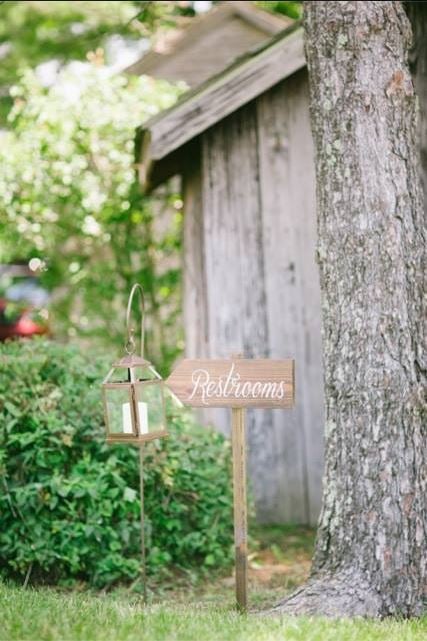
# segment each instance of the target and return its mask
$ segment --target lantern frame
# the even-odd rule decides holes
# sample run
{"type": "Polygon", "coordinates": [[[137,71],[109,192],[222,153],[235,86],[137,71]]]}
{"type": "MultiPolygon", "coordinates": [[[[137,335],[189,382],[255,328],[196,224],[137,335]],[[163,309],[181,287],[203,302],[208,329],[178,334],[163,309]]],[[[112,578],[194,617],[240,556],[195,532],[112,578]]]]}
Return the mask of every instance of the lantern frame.
{"type": "MultiPolygon", "coordinates": [[[[114,363],[102,384],[102,391],[105,421],[106,437],[106,442],[128,444],[139,446],[145,442],[161,438],[168,437],[166,415],[165,386],[163,379],[150,362],[143,357],[144,346],[144,318],[145,314],[143,292],[140,285],[134,285],[129,298],[126,317],[127,339],[125,347],[127,355],[114,363]],[[141,401],[141,391],[155,385],[159,392],[159,398],[156,402],[161,418],[159,423],[163,428],[150,432],[148,430],[149,422],[147,418],[147,432],[142,433],[140,415],[139,404],[146,401],[141,401]],[[113,431],[109,407],[109,390],[121,390],[125,392],[124,399],[128,399],[130,410],[130,416],[131,432],[119,431],[113,431]],[[135,356],[135,349],[134,328],[130,326],[130,317],[133,295],[138,289],[140,293],[141,321],[141,356],[135,356]],[[117,381],[111,380],[116,370],[127,370],[127,380],[117,381]],[[150,373],[152,378],[138,379],[137,374],[138,370],[144,370],[150,373]]],[[[150,402],[147,401],[147,417],[149,416],[150,402]]]]}

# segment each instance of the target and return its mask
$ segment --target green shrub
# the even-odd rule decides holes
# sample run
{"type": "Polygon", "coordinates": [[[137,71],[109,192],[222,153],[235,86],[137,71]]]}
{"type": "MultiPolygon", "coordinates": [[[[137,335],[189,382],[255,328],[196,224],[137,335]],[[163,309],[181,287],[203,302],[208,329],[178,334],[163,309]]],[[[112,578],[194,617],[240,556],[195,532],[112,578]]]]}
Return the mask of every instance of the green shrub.
{"type": "MultiPolygon", "coordinates": [[[[22,579],[31,567],[31,582],[63,582],[83,581],[98,587],[137,577],[139,572],[139,541],[138,450],[130,446],[107,446],[104,441],[100,383],[110,364],[104,356],[95,357],[80,353],[76,347],[63,346],[43,340],[7,343],[0,347],[0,472],[2,487],[0,495],[0,564],[2,575],[22,579]]],[[[147,444],[144,471],[147,554],[147,569],[151,574],[170,569],[217,568],[231,563],[232,544],[232,500],[230,476],[230,447],[218,433],[194,425],[186,412],[181,412],[169,420],[170,437],[147,444]]]]}

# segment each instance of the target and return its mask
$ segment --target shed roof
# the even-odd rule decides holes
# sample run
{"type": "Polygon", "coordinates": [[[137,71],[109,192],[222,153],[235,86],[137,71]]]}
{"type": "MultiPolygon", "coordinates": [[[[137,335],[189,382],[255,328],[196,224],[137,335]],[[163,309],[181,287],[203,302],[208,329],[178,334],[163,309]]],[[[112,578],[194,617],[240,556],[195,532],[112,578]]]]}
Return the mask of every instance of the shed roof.
{"type": "Polygon", "coordinates": [[[302,28],[298,22],[269,40],[266,44],[247,53],[223,71],[193,90],[186,92],[174,106],[151,119],[139,130],[137,140],[138,165],[141,182],[146,189],[151,189],[170,176],[177,172],[177,154],[184,145],[190,145],[193,140],[207,129],[272,87],[279,82],[305,66],[302,28]]]}
{"type": "Polygon", "coordinates": [[[220,3],[208,12],[195,18],[188,19],[176,29],[168,29],[163,39],[158,42],[153,49],[126,70],[127,73],[140,75],[146,74],[172,81],[183,80],[191,87],[197,86],[208,78],[224,69],[227,65],[252,47],[262,43],[291,24],[293,20],[281,15],[271,13],[256,6],[253,2],[231,0],[220,3]]]}

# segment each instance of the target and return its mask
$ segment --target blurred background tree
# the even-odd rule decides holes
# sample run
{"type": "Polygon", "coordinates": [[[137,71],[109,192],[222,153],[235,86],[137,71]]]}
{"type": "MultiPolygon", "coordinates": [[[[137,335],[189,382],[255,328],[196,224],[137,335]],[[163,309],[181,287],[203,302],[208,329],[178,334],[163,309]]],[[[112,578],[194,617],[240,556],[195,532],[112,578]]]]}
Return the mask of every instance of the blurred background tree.
{"type": "MultiPolygon", "coordinates": [[[[121,341],[123,336],[123,311],[132,282],[141,282],[146,290],[149,317],[159,332],[164,327],[173,328],[179,308],[179,264],[174,258],[179,250],[181,223],[181,200],[172,193],[156,200],[143,197],[135,181],[134,160],[134,129],[148,117],[173,103],[180,90],[165,82],[113,74],[102,63],[102,56],[99,50],[92,64],[62,71],[51,88],[43,88],[33,72],[28,71],[11,91],[15,104],[8,118],[11,129],[4,133],[0,153],[0,206],[2,262],[10,262],[23,257],[33,260],[32,264],[41,270],[41,282],[54,293],[52,303],[56,318],[56,332],[61,336],[95,337],[110,342],[121,341]],[[156,213],[164,228],[154,230],[156,213]],[[166,217],[158,216],[165,207],[173,213],[166,217]]],[[[152,336],[152,357],[159,363],[167,362],[176,355],[178,337],[174,331],[168,343],[165,336],[152,336]]]]}
{"type": "MultiPolygon", "coordinates": [[[[148,342],[150,355],[160,368],[168,365],[182,347],[179,318],[180,298],[179,250],[181,234],[181,202],[174,191],[149,199],[142,195],[135,181],[134,150],[135,129],[148,117],[173,103],[182,88],[144,78],[132,78],[116,73],[148,47],[157,30],[172,26],[177,18],[194,14],[192,3],[162,2],[3,2],[0,6],[0,96],[2,133],[0,181],[0,263],[31,263],[42,285],[53,294],[44,315],[52,314],[54,335],[60,338],[75,337],[113,343],[122,341],[122,311],[131,283],[139,280],[146,290],[149,326],[153,328],[148,342]]],[[[3,293],[11,284],[4,277],[0,286],[3,293]]]]}
{"type": "Polygon", "coordinates": [[[108,63],[117,63],[118,49],[120,60],[126,64],[126,55],[139,54],[148,48],[151,40],[158,29],[174,25],[177,17],[194,15],[193,2],[169,2],[114,0],[103,0],[91,1],[77,0],[72,2],[60,0],[30,0],[23,2],[19,0],[0,2],[0,84],[1,112],[3,119],[12,104],[8,89],[16,83],[22,70],[28,67],[35,68],[41,65],[50,65],[43,70],[51,76],[69,62],[77,60],[85,60],[89,52],[101,47],[106,50],[108,63]]]}

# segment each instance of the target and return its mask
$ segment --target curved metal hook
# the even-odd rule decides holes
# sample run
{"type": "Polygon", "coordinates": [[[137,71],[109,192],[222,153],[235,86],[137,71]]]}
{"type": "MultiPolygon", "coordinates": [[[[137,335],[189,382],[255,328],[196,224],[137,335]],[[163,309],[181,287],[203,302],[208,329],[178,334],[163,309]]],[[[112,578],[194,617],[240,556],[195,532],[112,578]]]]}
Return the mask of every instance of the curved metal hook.
{"type": "Polygon", "coordinates": [[[141,327],[141,357],[144,358],[144,331],[145,309],[145,304],[143,288],[139,283],[135,283],[132,288],[129,297],[127,306],[126,319],[127,341],[125,347],[127,353],[131,355],[135,353],[135,342],[134,335],[135,329],[130,324],[130,319],[134,294],[138,290],[140,294],[141,327]]]}

